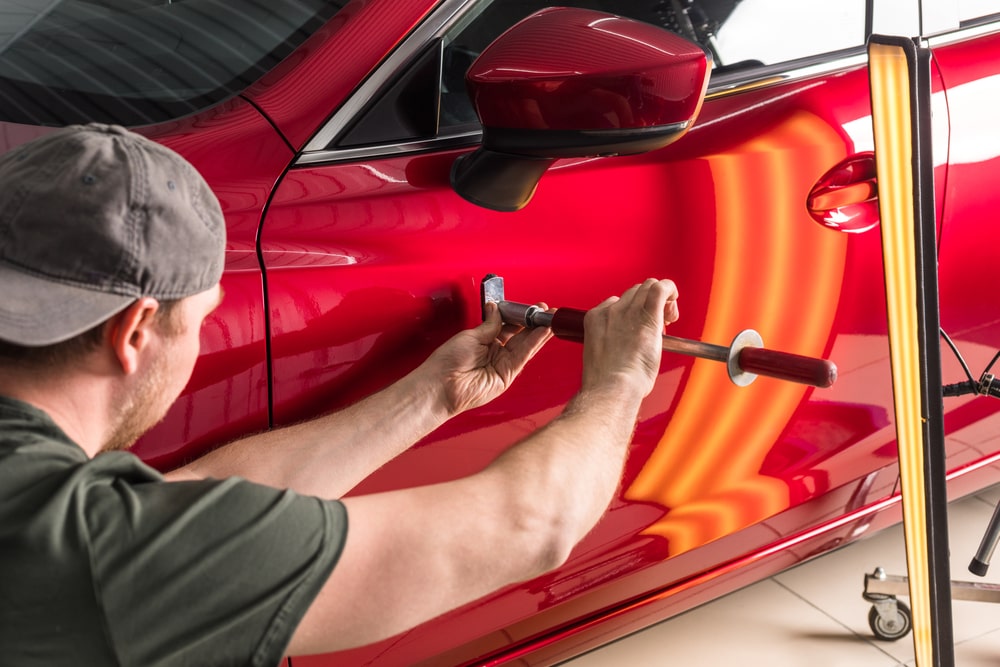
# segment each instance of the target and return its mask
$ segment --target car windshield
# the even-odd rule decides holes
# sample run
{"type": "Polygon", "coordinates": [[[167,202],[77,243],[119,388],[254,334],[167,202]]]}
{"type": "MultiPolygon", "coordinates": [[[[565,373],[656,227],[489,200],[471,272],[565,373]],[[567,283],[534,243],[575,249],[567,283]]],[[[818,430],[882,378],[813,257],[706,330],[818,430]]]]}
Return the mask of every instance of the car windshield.
{"type": "Polygon", "coordinates": [[[0,5],[0,120],[31,124],[54,125],[92,121],[137,125],[159,122],[194,113],[242,91],[282,59],[346,4],[346,0],[120,0],[1,0],[0,5]]]}

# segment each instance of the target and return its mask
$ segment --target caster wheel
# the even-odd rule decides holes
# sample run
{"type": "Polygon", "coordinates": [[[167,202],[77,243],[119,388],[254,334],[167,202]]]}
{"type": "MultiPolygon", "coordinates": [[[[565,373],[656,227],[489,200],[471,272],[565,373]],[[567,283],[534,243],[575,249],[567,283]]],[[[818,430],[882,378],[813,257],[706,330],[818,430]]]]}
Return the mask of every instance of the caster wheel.
{"type": "Polygon", "coordinates": [[[869,626],[877,639],[889,641],[895,641],[903,637],[912,629],[912,616],[911,611],[905,603],[896,601],[896,617],[888,620],[882,618],[878,611],[877,607],[873,605],[868,616],[869,626]]]}

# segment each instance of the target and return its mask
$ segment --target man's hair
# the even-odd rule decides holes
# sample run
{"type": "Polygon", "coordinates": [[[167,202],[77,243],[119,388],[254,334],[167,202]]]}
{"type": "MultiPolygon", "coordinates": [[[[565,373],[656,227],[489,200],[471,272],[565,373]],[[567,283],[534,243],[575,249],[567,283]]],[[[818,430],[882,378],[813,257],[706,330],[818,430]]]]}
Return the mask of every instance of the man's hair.
{"type": "MultiPolygon", "coordinates": [[[[102,344],[105,329],[110,319],[88,330],[69,339],[54,344],[36,347],[24,346],[0,340],[0,364],[27,370],[52,370],[72,364],[96,349],[102,344]]],[[[159,301],[159,307],[154,315],[154,319],[161,332],[171,336],[182,332],[183,326],[176,307],[181,299],[159,301]]]]}

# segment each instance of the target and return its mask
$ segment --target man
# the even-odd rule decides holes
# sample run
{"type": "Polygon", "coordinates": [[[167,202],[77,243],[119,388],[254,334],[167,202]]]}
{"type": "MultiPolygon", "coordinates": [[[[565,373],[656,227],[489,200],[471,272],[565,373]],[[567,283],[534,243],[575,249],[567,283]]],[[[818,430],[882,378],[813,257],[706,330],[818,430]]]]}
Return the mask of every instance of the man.
{"type": "Polygon", "coordinates": [[[515,581],[528,579],[559,565],[600,517],[615,492],[638,409],[658,374],[662,328],[677,317],[675,287],[668,281],[647,281],[587,313],[582,387],[561,415],[470,477],[430,486],[337,500],[357,482],[457,413],[485,404],[502,392],[549,337],[547,330],[505,331],[494,306],[481,326],[455,335],[416,370],[385,390],[335,414],[229,444],[164,477],[123,450],[163,415],[187,381],[199,352],[199,326],[220,300],[225,227],[218,203],[196,171],[174,152],[119,127],[92,125],[62,129],[0,157],[0,506],[0,649],[5,663],[20,665],[275,665],[283,655],[334,651],[386,638],[515,581]]]}

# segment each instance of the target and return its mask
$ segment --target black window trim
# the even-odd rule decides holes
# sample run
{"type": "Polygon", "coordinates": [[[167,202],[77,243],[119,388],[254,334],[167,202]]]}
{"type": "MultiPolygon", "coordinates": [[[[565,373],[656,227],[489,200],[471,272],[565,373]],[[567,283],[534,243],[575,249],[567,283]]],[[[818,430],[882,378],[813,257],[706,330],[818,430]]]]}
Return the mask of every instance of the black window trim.
{"type": "MultiPolygon", "coordinates": [[[[420,54],[432,41],[442,38],[449,28],[474,8],[475,3],[464,0],[446,0],[401,43],[361,85],[306,144],[298,162],[310,162],[315,154],[333,152],[337,153],[346,151],[332,151],[327,149],[352,123],[357,115],[363,112],[385,85],[393,79],[397,72],[420,54]]],[[[359,149],[348,149],[353,152],[359,149]]]]}
{"type": "MultiPolygon", "coordinates": [[[[423,152],[448,150],[474,146],[481,142],[482,130],[450,132],[446,129],[436,138],[424,140],[382,144],[353,148],[328,148],[349,127],[400,69],[422,52],[431,41],[439,39],[470,12],[477,3],[464,0],[446,0],[405,39],[402,43],[348,99],[307,143],[293,164],[293,168],[389,157],[423,152]]],[[[864,46],[860,46],[823,55],[762,67],[716,75],[710,79],[706,99],[713,99],[788,82],[855,68],[867,64],[867,54],[864,46]]]]}

